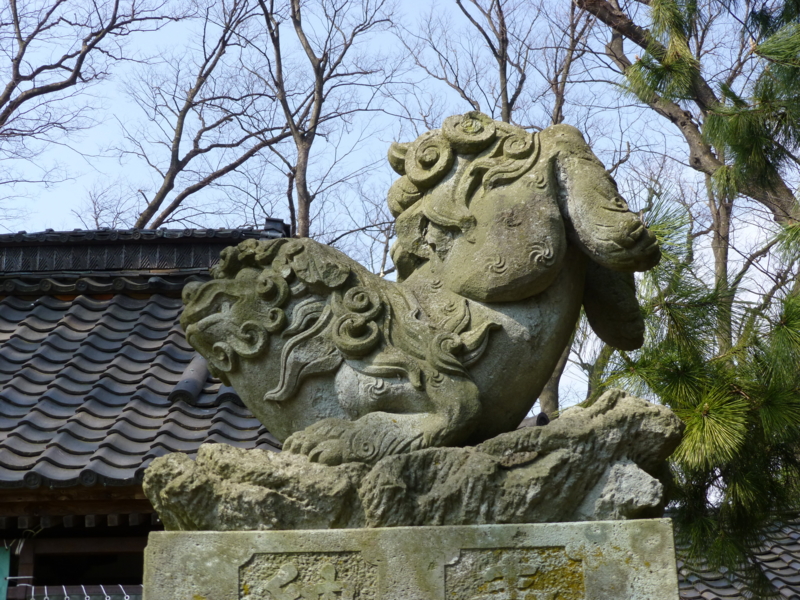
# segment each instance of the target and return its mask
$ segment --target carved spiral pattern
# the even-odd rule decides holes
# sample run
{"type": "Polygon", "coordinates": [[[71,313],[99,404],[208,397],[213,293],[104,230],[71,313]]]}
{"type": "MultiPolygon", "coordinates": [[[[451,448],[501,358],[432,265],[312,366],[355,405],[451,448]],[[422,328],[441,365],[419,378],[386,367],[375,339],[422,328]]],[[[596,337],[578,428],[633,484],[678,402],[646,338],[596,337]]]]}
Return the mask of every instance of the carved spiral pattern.
{"type": "Polygon", "coordinates": [[[496,136],[496,128],[494,122],[488,117],[479,112],[474,111],[465,114],[448,117],[443,123],[442,132],[458,153],[466,154],[474,154],[487,148],[494,140],[496,136]]]}
{"type": "Polygon", "coordinates": [[[279,332],[284,328],[287,322],[286,313],[282,309],[275,307],[271,307],[266,312],[266,320],[264,325],[267,331],[272,334],[279,332]]]}
{"type": "Polygon", "coordinates": [[[433,371],[429,376],[427,382],[429,386],[435,387],[439,387],[444,381],[444,375],[438,371],[433,371]]]}
{"type": "Polygon", "coordinates": [[[405,167],[406,175],[410,181],[422,190],[429,189],[439,182],[453,166],[455,159],[455,155],[449,142],[437,132],[431,132],[422,136],[409,150],[406,156],[405,167]]]}
{"type": "Polygon", "coordinates": [[[375,320],[383,308],[380,297],[377,293],[362,286],[357,286],[349,289],[342,297],[333,296],[333,310],[338,317],[332,327],[332,339],[334,343],[345,355],[359,357],[363,356],[368,353],[376,346],[380,339],[380,333],[378,325],[375,320]]]}
{"type": "Polygon", "coordinates": [[[380,309],[380,297],[376,292],[372,291],[365,287],[358,286],[349,289],[344,295],[342,303],[346,309],[359,313],[368,313],[365,318],[374,318],[380,309]]]}
{"type": "Polygon", "coordinates": [[[225,342],[218,342],[213,345],[211,355],[209,358],[211,365],[218,371],[225,373],[231,372],[237,366],[237,355],[231,345],[225,342]]]}
{"type": "Polygon", "coordinates": [[[454,301],[450,301],[444,306],[444,310],[446,314],[451,315],[455,313],[461,306],[461,303],[454,301]]]}
{"type": "Polygon", "coordinates": [[[446,354],[453,355],[462,345],[461,341],[456,334],[447,333],[436,336],[436,340],[438,344],[439,349],[446,354]]]}
{"type": "MultiPolygon", "coordinates": [[[[438,333],[431,341],[428,348],[428,361],[435,366],[437,371],[458,375],[463,375],[465,371],[462,364],[455,355],[458,352],[464,347],[461,339],[457,334],[451,333],[438,333]]],[[[429,378],[434,375],[429,373],[429,378]]]]}
{"type": "Polygon", "coordinates": [[[503,149],[505,156],[515,159],[520,159],[527,158],[533,152],[535,145],[535,139],[532,134],[524,133],[511,135],[506,138],[503,145],[503,149]]]}
{"type": "Polygon", "coordinates": [[[529,258],[535,265],[540,266],[548,267],[553,265],[555,261],[555,254],[552,245],[545,241],[541,242],[535,242],[530,245],[529,258]]]}
{"type": "Polygon", "coordinates": [[[367,435],[354,435],[349,444],[352,455],[358,459],[364,461],[369,461],[373,459],[377,456],[380,449],[379,445],[372,439],[365,436],[367,435]]]}
{"type": "Polygon", "coordinates": [[[369,321],[360,315],[352,313],[340,317],[334,322],[332,334],[333,341],[340,350],[348,356],[361,357],[369,353],[376,345],[380,338],[379,326],[373,321],[369,321]]]}
{"type": "Polygon", "coordinates": [[[266,347],[269,337],[267,332],[264,326],[254,321],[245,321],[241,326],[232,339],[230,347],[240,356],[246,358],[251,358],[259,355],[266,347]]]}
{"type": "Polygon", "coordinates": [[[502,256],[498,256],[490,259],[486,264],[486,268],[492,273],[497,274],[501,274],[505,273],[509,269],[505,260],[502,256]]]}
{"type": "Polygon", "coordinates": [[[282,306],[288,298],[290,294],[289,286],[284,278],[265,270],[260,273],[257,279],[255,287],[257,292],[263,300],[274,306],[282,306]]]}
{"type": "Polygon", "coordinates": [[[367,395],[373,400],[377,400],[386,395],[390,391],[390,387],[383,378],[371,378],[364,386],[364,389],[367,395]]]}

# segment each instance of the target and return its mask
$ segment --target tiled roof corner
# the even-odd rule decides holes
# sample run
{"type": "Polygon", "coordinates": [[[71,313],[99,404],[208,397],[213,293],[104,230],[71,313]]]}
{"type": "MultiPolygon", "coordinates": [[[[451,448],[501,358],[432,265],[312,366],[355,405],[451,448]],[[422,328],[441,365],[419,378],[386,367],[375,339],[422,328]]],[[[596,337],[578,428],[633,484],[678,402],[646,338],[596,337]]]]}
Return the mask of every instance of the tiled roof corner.
{"type": "MultiPolygon", "coordinates": [[[[102,249],[107,262],[95,261],[94,268],[82,273],[69,272],[3,271],[0,275],[0,488],[22,488],[139,484],[146,466],[156,457],[176,450],[193,455],[202,443],[222,442],[245,448],[280,449],[280,443],[256,420],[234,392],[210,376],[204,360],[187,343],[178,321],[182,308],[179,293],[187,279],[208,277],[211,249],[196,255],[207,257],[188,266],[172,265],[170,273],[151,273],[143,260],[123,274],[117,264],[109,264],[109,248],[129,245],[133,257],[137,250],[128,240],[137,232],[110,232],[84,232],[84,237],[69,234],[65,242],[55,231],[21,238],[15,247],[40,257],[73,244],[102,249]]],[[[213,249],[216,258],[222,248],[248,237],[278,237],[275,232],[247,231],[239,236],[230,231],[197,230],[179,237],[200,248],[218,242],[213,249]]],[[[175,236],[170,231],[154,234],[152,248],[175,250],[175,236]]],[[[0,236],[0,251],[9,249],[4,244],[8,236],[0,236]]]]}

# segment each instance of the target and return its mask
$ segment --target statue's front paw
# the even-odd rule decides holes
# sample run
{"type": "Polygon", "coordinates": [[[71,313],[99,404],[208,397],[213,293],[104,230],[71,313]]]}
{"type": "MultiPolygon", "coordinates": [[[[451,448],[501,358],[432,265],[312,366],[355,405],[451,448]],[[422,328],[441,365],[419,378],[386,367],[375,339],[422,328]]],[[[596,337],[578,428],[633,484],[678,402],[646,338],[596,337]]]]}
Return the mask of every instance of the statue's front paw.
{"type": "Polygon", "coordinates": [[[317,462],[331,466],[335,466],[347,461],[350,433],[354,427],[352,422],[336,419],[325,419],[310,426],[304,430],[292,434],[284,443],[283,450],[293,454],[302,454],[308,456],[310,462],[317,462]]]}
{"type": "Polygon", "coordinates": [[[292,434],[285,442],[283,448],[286,452],[306,455],[311,462],[318,462],[332,466],[349,462],[374,463],[384,456],[409,448],[415,440],[419,439],[420,435],[409,438],[404,437],[394,424],[378,423],[361,420],[355,422],[330,418],[318,422],[301,431],[292,434]]]}

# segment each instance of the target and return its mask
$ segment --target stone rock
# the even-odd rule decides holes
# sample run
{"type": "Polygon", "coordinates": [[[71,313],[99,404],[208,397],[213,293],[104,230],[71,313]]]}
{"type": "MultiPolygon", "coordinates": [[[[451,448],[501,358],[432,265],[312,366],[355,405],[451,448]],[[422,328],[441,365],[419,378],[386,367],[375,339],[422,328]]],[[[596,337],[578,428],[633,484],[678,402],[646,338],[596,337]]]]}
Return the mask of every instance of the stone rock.
{"type": "MultiPolygon", "coordinates": [[[[446,118],[441,129],[427,132],[409,144],[392,144],[388,160],[400,177],[389,189],[387,203],[396,220],[397,242],[392,249],[398,281],[382,279],[337,250],[308,239],[249,240],[223,251],[212,281],[185,286],[182,321],[188,342],[207,358],[211,372],[233,387],[247,406],[285,444],[284,449],[330,465],[358,462],[374,465],[386,457],[425,449],[479,443],[516,428],[543,389],[571,336],[583,305],[592,328],[609,344],[628,351],[642,345],[644,326],[636,297],[633,272],[651,269],[661,257],[657,241],[619,194],[616,184],[575,127],[558,125],[533,133],[475,112],[446,118]]],[[[537,462],[540,466],[561,464],[555,455],[537,462]]]]}
{"type": "Polygon", "coordinates": [[[305,455],[239,449],[219,444],[202,446],[195,462],[180,453],[156,459],[145,473],[144,489],[168,530],[255,530],[499,524],[647,518],[660,516],[665,502],[661,477],[665,461],[681,440],[683,425],[669,409],[611,389],[589,408],[571,408],[546,426],[526,428],[503,434],[471,448],[428,448],[385,457],[371,466],[356,462],[333,467],[313,462],[305,455]]]}
{"type": "Polygon", "coordinates": [[[335,467],[312,463],[304,456],[258,450],[244,450],[223,444],[206,444],[201,446],[195,461],[180,452],[157,458],[146,471],[144,488],[167,530],[329,529],[363,526],[364,517],[357,491],[359,482],[369,469],[361,463],[351,463],[335,467]]]}

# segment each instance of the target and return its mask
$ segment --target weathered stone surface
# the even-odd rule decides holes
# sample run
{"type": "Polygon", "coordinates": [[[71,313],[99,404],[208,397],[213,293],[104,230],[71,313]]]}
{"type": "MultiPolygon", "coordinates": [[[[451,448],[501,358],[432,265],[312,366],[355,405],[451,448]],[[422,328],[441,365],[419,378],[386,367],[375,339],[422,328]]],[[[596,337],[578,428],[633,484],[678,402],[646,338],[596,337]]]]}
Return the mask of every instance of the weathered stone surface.
{"type": "Polygon", "coordinates": [[[208,360],[211,371],[235,388],[247,406],[285,445],[285,450],[331,465],[352,462],[374,464],[386,457],[424,449],[478,443],[514,429],[528,412],[547,381],[572,334],[583,302],[589,321],[603,340],[627,351],[641,345],[644,328],[635,294],[633,272],[652,268],[661,257],[657,241],[620,196],[615,183],[575,128],[562,124],[533,133],[473,112],[447,118],[440,130],[429,131],[410,144],[392,144],[388,160],[400,177],[388,191],[387,203],[396,219],[398,240],[391,252],[399,273],[397,283],[377,276],[336,250],[308,239],[250,240],[225,250],[211,282],[185,287],[182,321],[189,342],[208,360]]]}
{"type": "Polygon", "coordinates": [[[663,486],[657,478],[665,460],[679,443],[683,424],[670,410],[612,389],[589,408],[572,408],[548,425],[523,429],[504,434],[471,448],[431,448],[385,457],[371,467],[358,462],[334,467],[312,462],[304,455],[242,450],[223,445],[202,446],[196,462],[180,454],[158,458],[147,471],[143,487],[169,530],[297,529],[522,523],[642,518],[660,516],[663,506],[663,486]]]}
{"type": "Polygon", "coordinates": [[[144,600],[396,600],[679,600],[672,531],[669,520],[626,521],[527,525],[500,525],[280,532],[151,532],[145,555],[144,600]]]}
{"type": "Polygon", "coordinates": [[[364,517],[357,491],[359,482],[369,469],[365,464],[354,463],[333,467],[308,462],[307,457],[259,450],[244,450],[223,444],[207,444],[200,447],[196,461],[181,453],[173,453],[157,459],[146,472],[145,490],[167,529],[180,530],[324,529],[363,526],[364,517]]]}

